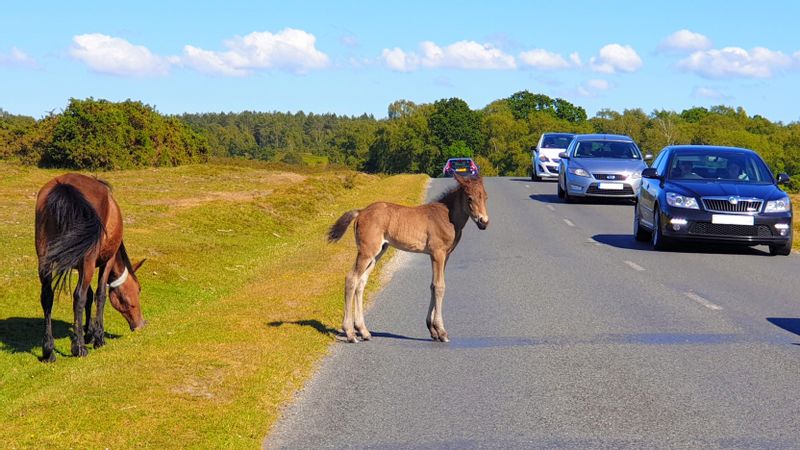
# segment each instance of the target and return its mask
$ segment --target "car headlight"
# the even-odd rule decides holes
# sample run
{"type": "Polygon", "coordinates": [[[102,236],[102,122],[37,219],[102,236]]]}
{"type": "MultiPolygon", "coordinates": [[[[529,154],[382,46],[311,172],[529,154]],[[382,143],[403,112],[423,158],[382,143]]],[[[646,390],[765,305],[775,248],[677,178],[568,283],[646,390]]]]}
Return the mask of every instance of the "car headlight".
{"type": "Polygon", "coordinates": [[[579,176],[584,177],[590,177],[589,173],[585,170],[581,168],[574,168],[570,167],[568,170],[569,173],[579,176]]]}
{"type": "Polygon", "coordinates": [[[641,171],[635,171],[630,175],[630,179],[634,180],[643,178],[642,177],[641,175],[641,171]]]}
{"type": "Polygon", "coordinates": [[[784,197],[784,198],[772,201],[767,201],[764,211],[766,213],[785,212],[790,210],[791,206],[790,200],[788,197],[784,197]]]}
{"type": "Polygon", "coordinates": [[[544,155],[542,155],[538,158],[540,162],[549,162],[549,158],[544,155]]]}
{"type": "Polygon", "coordinates": [[[685,196],[672,192],[667,192],[666,195],[667,202],[670,206],[674,207],[692,209],[699,209],[698,203],[694,197],[685,196]]]}

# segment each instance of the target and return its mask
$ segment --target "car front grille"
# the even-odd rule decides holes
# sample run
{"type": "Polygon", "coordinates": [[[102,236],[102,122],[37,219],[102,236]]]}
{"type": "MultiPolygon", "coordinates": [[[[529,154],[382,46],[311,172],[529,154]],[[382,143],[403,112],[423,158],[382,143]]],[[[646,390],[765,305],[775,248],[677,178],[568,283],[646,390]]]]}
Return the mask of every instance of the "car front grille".
{"type": "Polygon", "coordinates": [[[728,213],[733,212],[754,214],[760,212],[763,201],[759,199],[747,199],[749,200],[738,199],[733,203],[727,198],[703,198],[702,200],[704,208],[708,211],[713,212],[721,212],[728,213]]]}
{"type": "Polygon", "coordinates": [[[591,185],[586,189],[586,194],[604,195],[615,196],[629,196],[634,194],[633,188],[629,185],[624,185],[622,190],[613,190],[601,189],[596,185],[591,185]]]}
{"type": "Polygon", "coordinates": [[[721,236],[748,237],[771,237],[772,233],[769,227],[765,225],[742,225],[720,224],[714,224],[707,222],[697,222],[692,224],[689,230],[689,234],[721,236]]]}
{"type": "Polygon", "coordinates": [[[593,177],[598,180],[613,180],[618,181],[627,179],[627,176],[623,174],[616,174],[596,173],[592,173],[593,177]]]}

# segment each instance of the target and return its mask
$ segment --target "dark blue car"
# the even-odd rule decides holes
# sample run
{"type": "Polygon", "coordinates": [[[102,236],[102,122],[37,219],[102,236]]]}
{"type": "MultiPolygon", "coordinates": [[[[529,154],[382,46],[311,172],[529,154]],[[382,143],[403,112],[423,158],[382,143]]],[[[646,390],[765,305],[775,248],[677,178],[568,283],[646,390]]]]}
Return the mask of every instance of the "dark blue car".
{"type": "Polygon", "coordinates": [[[642,170],[642,184],[634,214],[633,232],[636,239],[642,241],[650,240],[654,249],[664,249],[673,241],[694,241],[751,245],[768,245],[772,255],[789,255],[792,248],[792,207],[789,196],[777,186],[790,181],[787,174],[779,174],[776,179],[766,164],[754,151],[741,148],[709,146],[671,146],[663,149],[650,168],[642,170]]]}

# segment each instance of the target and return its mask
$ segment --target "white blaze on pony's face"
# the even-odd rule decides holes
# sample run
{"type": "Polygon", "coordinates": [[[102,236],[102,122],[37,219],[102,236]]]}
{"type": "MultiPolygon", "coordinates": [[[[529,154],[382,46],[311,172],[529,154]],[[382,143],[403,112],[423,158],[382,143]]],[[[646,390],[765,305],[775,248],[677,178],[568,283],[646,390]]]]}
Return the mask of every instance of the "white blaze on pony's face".
{"type": "Polygon", "coordinates": [[[467,212],[471,218],[481,230],[485,230],[489,223],[489,218],[487,206],[488,195],[485,190],[482,178],[480,177],[468,178],[462,177],[456,174],[454,177],[459,184],[463,187],[466,197],[466,203],[467,212]]]}

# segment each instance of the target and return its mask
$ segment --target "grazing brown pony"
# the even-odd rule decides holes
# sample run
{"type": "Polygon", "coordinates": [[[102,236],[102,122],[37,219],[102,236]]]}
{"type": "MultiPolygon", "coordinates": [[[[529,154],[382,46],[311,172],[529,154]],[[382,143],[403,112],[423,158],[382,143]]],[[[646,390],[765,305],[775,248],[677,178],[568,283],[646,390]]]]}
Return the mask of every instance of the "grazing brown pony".
{"type": "Polygon", "coordinates": [[[55,361],[51,316],[54,294],[65,288],[72,268],[77,269],[79,275],[73,298],[74,320],[71,351],[74,356],[87,356],[86,343],[94,342],[95,349],[104,345],[104,306],[108,291],[112,306],[124,316],[132,330],[141,329],[145,324],[140,305],[140,285],[135,273],[144,261],[132,266],[123,243],[123,223],[119,207],[111,195],[110,186],[105,182],[83,175],[70,173],[54,178],[42,187],[37,196],[35,224],[35,242],[39,265],[38,270],[41,286],[41,303],[45,318],[45,334],[43,344],[43,360],[49,362],[55,361]],[[96,318],[91,322],[91,309],[93,297],[90,287],[95,268],[100,269],[96,295],[96,318]],[[82,329],[82,317],[85,308],[86,328],[82,329]]]}
{"type": "Polygon", "coordinates": [[[365,341],[372,336],[364,323],[363,294],[369,275],[389,245],[404,251],[429,254],[431,258],[432,270],[431,297],[426,324],[434,341],[449,342],[442,315],[445,286],[444,274],[447,261],[460,240],[463,229],[470,217],[482,231],[488,226],[489,220],[486,204],[488,197],[481,177],[465,178],[455,175],[458,186],[431,203],[414,207],[409,207],[383,202],[374,203],[361,210],[351,210],[342,215],[330,229],[328,236],[329,242],[336,242],[342,237],[351,222],[355,220],[354,230],[358,253],[353,269],[346,275],[343,330],[349,343],[357,342],[354,327],[365,341]]]}

